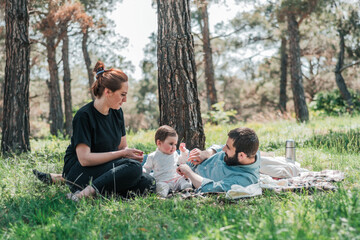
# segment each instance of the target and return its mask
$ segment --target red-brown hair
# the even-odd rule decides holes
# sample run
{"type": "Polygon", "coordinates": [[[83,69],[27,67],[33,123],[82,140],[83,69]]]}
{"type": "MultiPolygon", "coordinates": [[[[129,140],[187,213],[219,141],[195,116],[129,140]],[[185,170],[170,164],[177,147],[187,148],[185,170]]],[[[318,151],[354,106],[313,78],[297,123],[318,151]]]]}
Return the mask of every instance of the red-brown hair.
{"type": "Polygon", "coordinates": [[[96,81],[93,84],[91,89],[95,97],[101,97],[103,93],[105,88],[107,88],[114,92],[122,88],[122,83],[127,82],[128,78],[126,74],[122,71],[118,69],[110,68],[112,69],[106,69],[105,71],[105,66],[103,62],[99,61],[98,61],[95,66],[93,70],[94,73],[96,77],[96,81]],[[100,72],[103,71],[105,72],[100,72]]]}

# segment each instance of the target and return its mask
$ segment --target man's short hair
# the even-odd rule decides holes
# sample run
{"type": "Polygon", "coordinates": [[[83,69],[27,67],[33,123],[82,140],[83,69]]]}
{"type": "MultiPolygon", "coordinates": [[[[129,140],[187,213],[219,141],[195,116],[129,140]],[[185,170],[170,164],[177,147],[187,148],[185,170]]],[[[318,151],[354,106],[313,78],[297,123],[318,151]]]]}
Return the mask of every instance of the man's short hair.
{"type": "Polygon", "coordinates": [[[233,146],[235,147],[237,153],[243,152],[249,157],[254,157],[256,154],[258,150],[259,146],[259,141],[257,136],[254,130],[244,127],[240,127],[242,128],[237,128],[232,130],[228,133],[228,137],[234,140],[233,146]]]}
{"type": "Polygon", "coordinates": [[[155,144],[159,139],[161,142],[165,141],[166,138],[170,136],[173,137],[174,137],[178,136],[175,130],[171,127],[167,125],[162,125],[164,126],[159,127],[156,132],[155,135],[155,144]]]}

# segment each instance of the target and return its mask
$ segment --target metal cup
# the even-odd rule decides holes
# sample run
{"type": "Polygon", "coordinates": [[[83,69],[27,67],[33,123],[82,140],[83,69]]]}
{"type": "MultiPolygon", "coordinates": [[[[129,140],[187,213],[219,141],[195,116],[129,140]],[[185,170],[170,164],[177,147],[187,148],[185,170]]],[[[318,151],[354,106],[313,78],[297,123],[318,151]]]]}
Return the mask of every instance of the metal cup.
{"type": "Polygon", "coordinates": [[[291,139],[287,139],[289,140],[286,140],[285,153],[285,157],[288,162],[292,162],[294,163],[296,159],[295,154],[295,141],[291,139]]]}

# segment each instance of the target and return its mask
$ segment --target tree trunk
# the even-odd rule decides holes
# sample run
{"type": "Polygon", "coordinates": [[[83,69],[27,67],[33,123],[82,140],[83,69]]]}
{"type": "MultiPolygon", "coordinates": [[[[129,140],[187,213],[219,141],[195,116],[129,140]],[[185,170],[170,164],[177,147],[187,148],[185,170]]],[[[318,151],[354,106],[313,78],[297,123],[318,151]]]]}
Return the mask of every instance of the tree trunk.
{"type": "Polygon", "coordinates": [[[64,95],[65,115],[65,134],[69,136],[72,136],[72,107],[71,86],[71,76],[69,64],[69,40],[68,36],[67,29],[65,31],[65,35],[62,41],[63,41],[62,52],[62,59],[64,71],[63,80],[64,86],[64,95]]]}
{"type": "Polygon", "coordinates": [[[315,96],[318,91],[317,92],[316,79],[316,75],[314,72],[314,65],[312,61],[310,60],[308,61],[309,67],[309,75],[308,79],[306,76],[305,79],[307,80],[307,84],[305,86],[305,93],[307,93],[308,97],[310,102],[313,101],[313,100],[315,96]]]}
{"type": "Polygon", "coordinates": [[[17,153],[30,151],[30,147],[29,136],[30,132],[29,115],[29,82],[30,66],[29,68],[30,56],[29,27],[28,2],[25,0],[6,0],[6,14],[5,18],[6,26],[6,57],[5,78],[4,101],[2,136],[1,147],[4,154],[12,152],[17,153]]]}
{"type": "Polygon", "coordinates": [[[204,149],[205,139],[200,109],[200,103],[198,99],[196,76],[196,66],[194,57],[193,40],[191,33],[189,0],[184,1],[168,0],[157,0],[158,14],[158,82],[159,97],[160,119],[160,125],[166,124],[174,127],[179,136],[179,143],[184,141],[189,149],[196,148],[204,149]]]}
{"type": "Polygon", "coordinates": [[[85,63],[88,75],[89,86],[89,90],[92,98],[94,100],[95,97],[94,96],[91,90],[92,85],[94,81],[94,77],[91,66],[91,59],[90,59],[87,47],[88,32],[88,28],[86,28],[84,32],[83,30],[82,46],[82,50],[85,63]]]}
{"type": "Polygon", "coordinates": [[[306,103],[303,85],[302,79],[302,75],[300,55],[300,43],[299,45],[300,38],[299,27],[295,17],[294,13],[290,12],[287,17],[288,25],[289,42],[290,64],[291,80],[291,84],[293,95],[295,111],[297,120],[301,122],[308,121],[309,117],[308,109],[306,103]]]}
{"type": "Polygon", "coordinates": [[[217,103],[217,95],[215,86],[214,71],[212,56],[212,52],[210,40],[209,27],[209,23],[207,7],[207,2],[204,0],[202,0],[200,7],[203,24],[202,30],[203,44],[204,59],[205,65],[205,80],[207,92],[207,97],[208,109],[211,110],[213,104],[217,103]]]}
{"type": "Polygon", "coordinates": [[[288,57],[286,47],[287,41],[285,37],[282,37],[281,40],[281,46],[280,50],[281,56],[281,64],[280,71],[281,69],[280,88],[280,92],[279,107],[281,111],[282,112],[286,112],[286,107],[287,97],[286,93],[287,79],[287,65],[288,57]]]}
{"type": "Polygon", "coordinates": [[[339,45],[340,49],[338,57],[338,61],[335,70],[336,83],[344,100],[347,102],[348,107],[348,111],[351,113],[353,110],[353,104],[351,95],[347,88],[344,78],[343,78],[341,73],[341,69],[343,66],[344,62],[345,42],[345,38],[344,40],[345,35],[343,31],[342,30],[338,30],[340,41],[339,45]]]}
{"type": "Polygon", "coordinates": [[[57,136],[58,132],[63,132],[63,117],[62,104],[59,84],[58,69],[56,59],[55,36],[50,36],[46,38],[47,57],[48,65],[49,65],[50,81],[46,81],[49,89],[50,114],[49,112],[50,128],[50,133],[57,136]]]}

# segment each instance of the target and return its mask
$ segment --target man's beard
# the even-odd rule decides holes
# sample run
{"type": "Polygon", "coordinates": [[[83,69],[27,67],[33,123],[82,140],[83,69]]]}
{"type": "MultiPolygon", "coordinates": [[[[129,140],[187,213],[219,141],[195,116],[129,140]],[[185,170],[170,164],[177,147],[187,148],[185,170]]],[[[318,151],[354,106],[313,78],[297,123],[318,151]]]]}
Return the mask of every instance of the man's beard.
{"type": "Polygon", "coordinates": [[[233,157],[229,157],[225,152],[224,162],[229,166],[235,166],[240,165],[239,161],[237,157],[238,154],[236,152],[233,157]]]}

